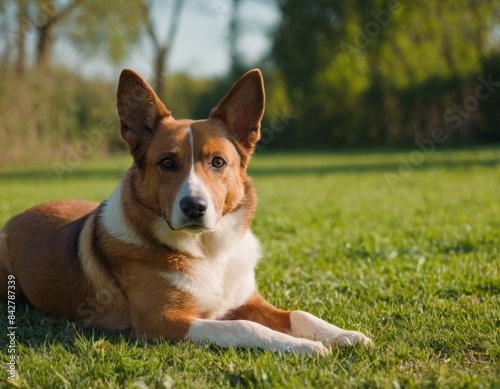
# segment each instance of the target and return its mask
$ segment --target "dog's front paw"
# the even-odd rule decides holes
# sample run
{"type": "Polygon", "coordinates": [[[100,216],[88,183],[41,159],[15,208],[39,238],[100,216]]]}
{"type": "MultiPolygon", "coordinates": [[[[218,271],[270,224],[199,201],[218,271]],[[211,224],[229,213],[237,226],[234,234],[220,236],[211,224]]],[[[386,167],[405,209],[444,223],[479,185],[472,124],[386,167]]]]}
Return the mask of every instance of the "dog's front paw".
{"type": "Polygon", "coordinates": [[[285,351],[290,352],[301,355],[328,355],[331,351],[320,341],[316,341],[305,339],[297,339],[296,343],[287,347],[285,351]]]}
{"type": "Polygon", "coordinates": [[[304,311],[292,311],[290,315],[291,323],[291,334],[297,337],[310,339],[323,342],[329,345],[343,347],[353,345],[357,343],[361,344],[365,346],[371,344],[371,340],[359,331],[347,331],[326,322],[304,311]]]}
{"type": "Polygon", "coordinates": [[[371,339],[366,336],[362,333],[357,331],[343,331],[327,342],[340,347],[350,346],[358,343],[364,346],[368,346],[372,344],[371,339]]]}

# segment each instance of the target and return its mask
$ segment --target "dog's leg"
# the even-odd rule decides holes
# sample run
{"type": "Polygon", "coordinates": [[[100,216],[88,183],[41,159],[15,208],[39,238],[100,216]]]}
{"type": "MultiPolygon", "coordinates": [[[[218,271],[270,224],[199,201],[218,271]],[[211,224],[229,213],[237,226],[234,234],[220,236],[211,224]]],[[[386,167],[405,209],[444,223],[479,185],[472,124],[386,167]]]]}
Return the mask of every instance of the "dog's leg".
{"type": "Polygon", "coordinates": [[[356,343],[360,343],[366,346],[370,344],[371,340],[362,333],[357,331],[350,331],[344,330],[318,318],[311,314],[303,311],[298,310],[290,312],[291,331],[290,332],[293,336],[321,341],[328,344],[343,347],[355,344],[356,343]]]}
{"type": "Polygon", "coordinates": [[[256,347],[267,350],[273,350],[281,352],[292,352],[298,354],[326,354],[328,351],[321,342],[308,339],[302,339],[273,330],[256,322],[245,320],[216,320],[194,319],[189,326],[189,331],[186,338],[199,343],[211,343],[223,347],[256,347]]]}
{"type": "MultiPolygon", "coordinates": [[[[145,337],[149,339],[162,338],[166,340],[176,341],[187,339],[200,343],[212,343],[221,347],[255,347],[267,350],[274,350],[282,352],[288,351],[299,354],[323,354],[329,351],[321,342],[308,339],[300,339],[249,320],[221,320],[203,319],[198,317],[199,311],[190,295],[175,289],[171,286],[154,283],[139,282],[130,286],[128,297],[131,309],[131,321],[136,337],[141,338],[145,337]]],[[[138,278],[148,273],[138,273],[138,278]]]]}
{"type": "Polygon", "coordinates": [[[240,319],[251,320],[278,331],[280,331],[298,338],[304,338],[329,344],[342,347],[354,344],[358,342],[364,345],[370,344],[371,340],[359,331],[347,331],[326,322],[304,311],[285,311],[277,308],[270,304],[256,292],[246,304],[231,313],[228,318],[236,320],[240,319]]]}
{"type": "Polygon", "coordinates": [[[301,339],[272,329],[253,321],[245,320],[216,320],[202,319],[190,316],[187,312],[185,316],[182,312],[171,312],[165,311],[163,317],[152,317],[145,314],[133,321],[135,335],[139,338],[162,338],[166,340],[177,341],[184,339],[193,341],[197,343],[210,343],[222,347],[255,347],[266,350],[273,350],[281,352],[289,351],[298,354],[325,354],[330,351],[320,342],[307,339],[301,339]]]}

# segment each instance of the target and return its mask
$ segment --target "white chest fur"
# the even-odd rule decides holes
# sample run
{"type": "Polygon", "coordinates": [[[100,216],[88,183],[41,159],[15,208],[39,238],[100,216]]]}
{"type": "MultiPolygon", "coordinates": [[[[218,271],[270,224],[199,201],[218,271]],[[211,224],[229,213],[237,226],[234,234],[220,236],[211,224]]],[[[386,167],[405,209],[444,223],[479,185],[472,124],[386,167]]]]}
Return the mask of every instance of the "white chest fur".
{"type": "MultiPolygon", "coordinates": [[[[171,230],[168,225],[162,217],[158,217],[152,230],[158,240],[169,247],[192,256],[192,262],[188,272],[174,271],[159,274],[177,288],[192,295],[196,300],[199,310],[214,319],[221,317],[230,310],[239,307],[251,296],[255,289],[254,269],[260,256],[260,246],[258,241],[249,230],[242,234],[241,228],[244,214],[244,210],[239,210],[231,214],[224,215],[218,222],[214,230],[201,234],[194,234],[187,232],[171,230]]],[[[123,207],[120,184],[106,203],[103,212],[104,225],[108,233],[120,240],[130,244],[143,245],[132,224],[127,222],[123,214],[123,207]]]]}
{"type": "Polygon", "coordinates": [[[223,317],[229,310],[237,308],[247,301],[255,289],[254,269],[260,255],[259,243],[251,232],[247,231],[240,240],[213,255],[194,258],[191,269],[187,272],[176,271],[160,274],[179,289],[190,294],[194,297],[200,311],[207,315],[206,318],[215,319],[223,317]]]}

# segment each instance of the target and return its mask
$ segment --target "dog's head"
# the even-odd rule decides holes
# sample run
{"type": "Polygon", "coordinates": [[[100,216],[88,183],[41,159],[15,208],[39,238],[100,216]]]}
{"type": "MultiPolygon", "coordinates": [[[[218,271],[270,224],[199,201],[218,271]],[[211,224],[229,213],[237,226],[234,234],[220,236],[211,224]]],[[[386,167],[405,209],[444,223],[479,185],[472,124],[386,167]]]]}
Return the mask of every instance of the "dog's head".
{"type": "Polygon", "coordinates": [[[132,154],[137,175],[135,194],[145,207],[162,216],[171,230],[196,233],[213,230],[223,215],[232,213],[245,203],[249,181],[246,172],[248,162],[260,135],[260,123],[264,110],[264,88],[260,70],[253,70],[245,74],[210,113],[207,120],[176,120],[143,78],[132,70],[124,69],[120,77],[118,92],[118,109],[121,125],[121,136],[127,143],[132,154]]]}

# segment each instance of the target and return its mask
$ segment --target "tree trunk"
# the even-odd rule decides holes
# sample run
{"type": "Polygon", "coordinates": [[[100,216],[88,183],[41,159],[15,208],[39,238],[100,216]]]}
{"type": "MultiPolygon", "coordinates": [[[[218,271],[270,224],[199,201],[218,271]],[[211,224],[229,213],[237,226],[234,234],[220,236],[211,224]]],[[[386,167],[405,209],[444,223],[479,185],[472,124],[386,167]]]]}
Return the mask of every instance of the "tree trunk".
{"type": "Polygon", "coordinates": [[[38,29],[37,55],[37,59],[36,61],[38,66],[45,66],[50,65],[51,56],[54,42],[54,29],[55,25],[53,22],[49,22],[38,29]]]}
{"type": "Polygon", "coordinates": [[[167,53],[168,49],[164,46],[160,46],[156,54],[155,61],[155,70],[154,81],[153,86],[158,96],[162,101],[164,98],[164,75],[166,72],[166,63],[167,53]]]}
{"type": "Polygon", "coordinates": [[[241,3],[241,0],[232,0],[232,6],[230,19],[229,26],[229,34],[228,38],[230,59],[231,61],[230,65],[230,69],[231,77],[237,77],[238,74],[242,73],[242,69],[243,67],[238,52],[237,45],[240,34],[240,26],[239,22],[238,13],[239,7],[241,3]]]}
{"type": "Polygon", "coordinates": [[[52,50],[54,42],[54,32],[56,21],[55,13],[56,14],[55,2],[52,0],[43,2],[43,6],[40,6],[38,17],[39,24],[37,26],[37,47],[36,62],[37,66],[43,66],[50,65],[52,50]]]}
{"type": "Polygon", "coordinates": [[[23,75],[25,71],[25,47],[27,24],[27,17],[28,7],[27,0],[18,0],[18,12],[17,16],[18,22],[18,29],[16,45],[16,51],[17,55],[15,67],[16,67],[16,71],[19,76],[23,75]]]}
{"type": "Polygon", "coordinates": [[[172,14],[170,20],[170,26],[167,32],[166,38],[162,41],[160,39],[157,32],[155,31],[152,16],[151,3],[145,2],[142,3],[143,16],[146,24],[146,29],[156,51],[153,66],[155,72],[154,77],[153,86],[159,98],[163,100],[165,93],[165,78],[168,56],[169,53],[172,48],[178,29],[179,22],[183,4],[185,3],[185,0],[176,0],[173,6],[172,14]]]}

